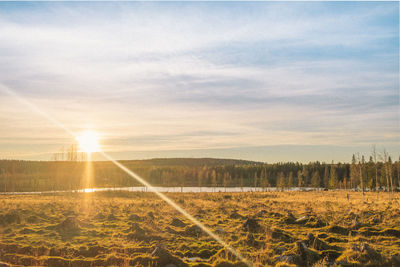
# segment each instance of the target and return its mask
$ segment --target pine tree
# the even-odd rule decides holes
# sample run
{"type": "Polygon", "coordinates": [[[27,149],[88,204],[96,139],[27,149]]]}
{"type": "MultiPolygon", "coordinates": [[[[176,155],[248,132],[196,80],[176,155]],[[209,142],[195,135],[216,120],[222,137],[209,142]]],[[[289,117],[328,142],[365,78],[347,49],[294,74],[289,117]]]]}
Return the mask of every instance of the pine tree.
{"type": "Polygon", "coordinates": [[[260,179],[261,185],[261,186],[265,192],[265,188],[269,186],[268,178],[266,169],[265,166],[262,170],[260,179]]]}
{"type": "Polygon", "coordinates": [[[293,173],[291,170],[289,173],[287,186],[289,187],[287,188],[292,188],[293,186],[293,173]]]}
{"type": "Polygon", "coordinates": [[[211,179],[212,187],[216,187],[217,185],[217,177],[216,172],[214,169],[211,174],[211,179]]]}
{"type": "Polygon", "coordinates": [[[311,182],[312,182],[312,186],[315,188],[319,188],[320,184],[320,176],[318,171],[314,171],[311,182]]]}
{"type": "Polygon", "coordinates": [[[332,162],[330,170],[330,171],[329,188],[333,189],[337,187],[337,178],[336,169],[336,165],[332,164],[334,163],[332,162]]]}
{"type": "Polygon", "coordinates": [[[306,165],[304,165],[302,171],[303,180],[303,184],[304,186],[308,186],[310,183],[310,175],[308,169],[306,165]]]}
{"type": "Polygon", "coordinates": [[[329,176],[330,178],[329,172],[329,168],[328,164],[326,164],[324,170],[324,188],[329,188],[329,176]]]}
{"type": "Polygon", "coordinates": [[[257,188],[258,183],[258,179],[257,170],[254,174],[254,188],[257,188]]]}
{"type": "Polygon", "coordinates": [[[204,168],[203,168],[199,170],[197,174],[197,182],[198,182],[197,184],[199,188],[201,188],[203,180],[204,168]]]}

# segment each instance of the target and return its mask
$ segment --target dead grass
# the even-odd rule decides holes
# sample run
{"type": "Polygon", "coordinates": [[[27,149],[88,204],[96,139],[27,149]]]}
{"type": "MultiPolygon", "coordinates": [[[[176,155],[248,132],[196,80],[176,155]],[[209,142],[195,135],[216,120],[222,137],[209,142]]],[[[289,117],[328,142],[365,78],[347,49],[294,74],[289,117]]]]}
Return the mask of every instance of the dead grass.
{"type": "MultiPolygon", "coordinates": [[[[164,266],[170,263],[180,266],[239,266],[236,258],[172,208],[151,193],[105,193],[74,194],[52,196],[46,195],[0,196],[0,262],[18,265],[81,266],[115,265],[120,266],[164,266]]],[[[399,194],[395,195],[392,202],[388,204],[386,194],[366,193],[363,200],[362,193],[351,192],[347,201],[347,191],[322,192],[276,192],[254,193],[206,193],[168,194],[182,207],[257,265],[302,266],[395,266],[400,260],[400,215],[399,194]]]]}

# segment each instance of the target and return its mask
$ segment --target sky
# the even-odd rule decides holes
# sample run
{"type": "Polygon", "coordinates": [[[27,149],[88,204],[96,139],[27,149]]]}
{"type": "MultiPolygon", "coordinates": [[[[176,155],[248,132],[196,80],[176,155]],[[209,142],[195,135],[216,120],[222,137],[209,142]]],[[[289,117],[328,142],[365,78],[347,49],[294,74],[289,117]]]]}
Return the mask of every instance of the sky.
{"type": "Polygon", "coordinates": [[[0,2],[0,159],[50,160],[52,154],[75,141],[67,132],[17,99],[16,95],[75,132],[90,129],[99,133],[102,149],[117,159],[141,159],[159,157],[209,157],[247,159],[268,162],[291,161],[350,161],[352,154],[358,152],[369,156],[373,144],[381,152],[384,148],[396,159],[400,153],[399,55],[399,2],[116,2],[0,2]]]}

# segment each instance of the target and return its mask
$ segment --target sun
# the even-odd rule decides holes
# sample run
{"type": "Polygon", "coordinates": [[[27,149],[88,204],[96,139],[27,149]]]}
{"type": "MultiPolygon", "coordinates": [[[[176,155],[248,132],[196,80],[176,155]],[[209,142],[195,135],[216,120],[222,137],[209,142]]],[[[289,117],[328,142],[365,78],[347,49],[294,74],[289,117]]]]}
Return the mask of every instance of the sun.
{"type": "Polygon", "coordinates": [[[81,152],[91,153],[94,152],[99,152],[100,150],[98,133],[94,131],[90,130],[83,131],[79,136],[75,137],[79,144],[79,148],[81,152]]]}

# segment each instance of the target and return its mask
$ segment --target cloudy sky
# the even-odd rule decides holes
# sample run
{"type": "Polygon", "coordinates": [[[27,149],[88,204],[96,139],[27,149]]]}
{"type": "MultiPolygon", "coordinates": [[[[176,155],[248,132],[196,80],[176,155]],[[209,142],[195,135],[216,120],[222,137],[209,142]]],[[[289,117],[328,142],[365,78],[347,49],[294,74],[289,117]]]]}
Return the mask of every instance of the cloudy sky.
{"type": "Polygon", "coordinates": [[[399,93],[399,2],[291,2],[255,2],[251,3],[199,2],[181,3],[177,2],[63,3],[1,3],[0,7],[0,158],[31,159],[50,159],[51,154],[74,141],[66,132],[15,98],[13,92],[76,132],[92,129],[100,133],[102,148],[117,159],[130,159],[160,157],[214,157],[239,158],[272,162],[281,161],[349,161],[353,152],[369,153],[373,144],[379,149],[386,148],[396,159],[400,153],[399,93]]]}

